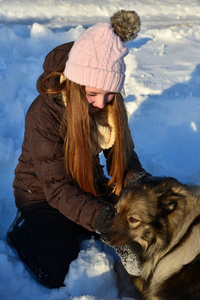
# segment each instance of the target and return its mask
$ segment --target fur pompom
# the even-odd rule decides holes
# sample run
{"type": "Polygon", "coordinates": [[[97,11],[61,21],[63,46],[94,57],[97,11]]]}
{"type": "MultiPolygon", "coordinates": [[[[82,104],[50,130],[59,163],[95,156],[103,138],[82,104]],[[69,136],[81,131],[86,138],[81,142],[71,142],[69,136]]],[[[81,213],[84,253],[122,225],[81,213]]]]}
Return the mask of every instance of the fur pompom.
{"type": "Polygon", "coordinates": [[[140,29],[140,25],[141,25],[140,19],[138,15],[135,11],[129,11],[121,10],[114,14],[110,19],[111,22],[115,32],[121,39],[124,43],[134,39],[136,38],[138,33],[140,29]]]}

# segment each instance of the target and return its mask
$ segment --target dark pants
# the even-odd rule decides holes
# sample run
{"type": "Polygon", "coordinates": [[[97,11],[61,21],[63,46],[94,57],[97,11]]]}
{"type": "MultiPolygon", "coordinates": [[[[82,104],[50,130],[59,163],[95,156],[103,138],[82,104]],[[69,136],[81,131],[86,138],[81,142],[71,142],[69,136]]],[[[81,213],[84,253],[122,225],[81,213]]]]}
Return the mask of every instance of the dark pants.
{"type": "Polygon", "coordinates": [[[9,244],[17,250],[19,256],[37,280],[44,285],[50,288],[56,288],[63,286],[63,282],[68,270],[70,262],[76,258],[77,258],[79,251],[78,237],[89,238],[94,234],[66,218],[57,210],[46,203],[42,203],[42,204],[29,207],[29,210],[21,212],[21,216],[18,217],[12,229],[8,233],[8,238],[9,244]]]}

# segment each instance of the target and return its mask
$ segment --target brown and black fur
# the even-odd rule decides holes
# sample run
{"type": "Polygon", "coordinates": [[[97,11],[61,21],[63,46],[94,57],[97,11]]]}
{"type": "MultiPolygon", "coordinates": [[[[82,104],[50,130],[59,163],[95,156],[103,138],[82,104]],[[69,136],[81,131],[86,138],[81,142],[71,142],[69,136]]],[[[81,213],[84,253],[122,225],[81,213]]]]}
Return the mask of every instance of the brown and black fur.
{"type": "Polygon", "coordinates": [[[145,183],[139,182],[131,184],[123,193],[119,201],[116,206],[116,214],[108,229],[102,235],[102,239],[111,246],[117,246],[134,241],[139,243],[142,247],[143,264],[140,276],[132,278],[135,284],[141,292],[143,299],[148,300],[195,300],[200,299],[200,188],[192,185],[185,185],[173,178],[153,178],[145,183]]]}

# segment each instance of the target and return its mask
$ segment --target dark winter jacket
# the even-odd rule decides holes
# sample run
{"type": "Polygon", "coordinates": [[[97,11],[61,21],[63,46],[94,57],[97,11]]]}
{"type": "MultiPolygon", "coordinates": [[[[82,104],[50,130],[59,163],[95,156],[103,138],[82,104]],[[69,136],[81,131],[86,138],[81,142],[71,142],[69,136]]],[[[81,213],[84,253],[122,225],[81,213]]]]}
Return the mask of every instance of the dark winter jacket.
{"type": "MultiPolygon", "coordinates": [[[[40,94],[32,103],[27,113],[25,121],[25,133],[22,148],[22,153],[19,158],[19,162],[15,170],[15,178],[13,183],[16,206],[20,209],[29,210],[39,203],[47,201],[50,205],[57,209],[68,218],[88,229],[93,230],[96,217],[104,205],[104,203],[92,195],[83,191],[71,178],[66,175],[66,171],[64,165],[64,154],[63,149],[64,139],[67,129],[61,126],[65,107],[59,104],[55,95],[50,95],[42,94],[40,89],[42,78],[52,71],[59,68],[64,68],[68,55],[73,43],[69,43],[57,47],[48,54],[43,65],[44,72],[37,81],[37,88],[40,94]]],[[[106,179],[99,163],[98,157],[95,157],[98,171],[95,180],[100,191],[103,188],[106,179]]],[[[137,156],[133,150],[132,159],[129,166],[129,175],[133,172],[140,172],[142,168],[137,156]]],[[[52,87],[56,82],[54,77],[48,84],[52,87]]]]}

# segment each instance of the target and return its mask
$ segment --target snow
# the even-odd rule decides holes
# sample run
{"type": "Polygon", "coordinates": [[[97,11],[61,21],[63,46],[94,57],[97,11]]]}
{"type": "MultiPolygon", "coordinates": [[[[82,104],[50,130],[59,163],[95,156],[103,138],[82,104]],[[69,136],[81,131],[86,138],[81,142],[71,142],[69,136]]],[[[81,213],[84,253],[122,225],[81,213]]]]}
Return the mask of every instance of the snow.
{"type": "Polygon", "coordinates": [[[113,268],[114,260],[113,256],[109,255],[102,251],[100,243],[97,243],[97,241],[91,239],[87,246],[86,251],[82,250],[79,255],[78,259],[72,262],[70,267],[70,271],[65,281],[67,287],[71,296],[83,295],[87,294],[100,297],[104,297],[108,296],[116,299],[118,293],[116,285],[116,275],[113,268]]]}
{"type": "Polygon", "coordinates": [[[29,105],[37,95],[35,86],[37,78],[42,72],[42,65],[45,57],[52,48],[58,45],[75,39],[84,31],[86,27],[100,21],[107,21],[112,14],[120,9],[133,9],[141,16],[142,27],[137,39],[126,44],[131,51],[126,58],[127,66],[127,75],[125,85],[126,103],[129,114],[129,122],[131,131],[140,160],[144,168],[149,172],[154,175],[175,177],[184,183],[200,184],[200,41],[200,0],[194,0],[144,0],[104,0],[98,1],[86,0],[82,1],[46,0],[0,0],[0,121],[0,260],[1,269],[0,278],[0,299],[12,300],[59,299],[82,300],[117,299],[117,281],[114,269],[114,253],[101,242],[92,239],[82,244],[82,249],[78,258],[71,263],[70,269],[66,277],[66,286],[59,289],[50,290],[43,287],[33,280],[22,263],[6,242],[6,232],[16,213],[12,188],[12,183],[14,176],[14,171],[21,148],[24,131],[24,118],[29,105]]]}

